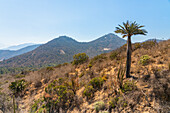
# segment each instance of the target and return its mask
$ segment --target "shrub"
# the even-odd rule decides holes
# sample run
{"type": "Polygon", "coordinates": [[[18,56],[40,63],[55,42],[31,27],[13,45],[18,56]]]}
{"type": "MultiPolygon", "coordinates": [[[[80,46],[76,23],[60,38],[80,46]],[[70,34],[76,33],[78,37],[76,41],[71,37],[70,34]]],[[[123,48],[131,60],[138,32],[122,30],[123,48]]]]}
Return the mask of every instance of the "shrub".
{"type": "Polygon", "coordinates": [[[93,78],[90,82],[90,84],[94,87],[92,88],[99,89],[102,87],[104,80],[103,81],[102,77],[97,77],[93,78]]]}
{"type": "Polygon", "coordinates": [[[141,48],[142,44],[140,43],[135,43],[133,47],[133,50],[135,50],[139,48],[141,48]]]}
{"type": "Polygon", "coordinates": [[[76,96],[76,91],[78,90],[79,86],[79,84],[75,77],[72,77],[71,79],[71,83],[68,87],[70,88],[68,89],[71,89],[76,96]]]}
{"type": "Polygon", "coordinates": [[[112,99],[111,100],[109,103],[110,108],[113,109],[115,108],[118,103],[119,99],[119,97],[116,97],[112,99]]]}
{"type": "Polygon", "coordinates": [[[48,72],[53,71],[55,69],[52,67],[47,67],[46,70],[48,72]]]}
{"type": "Polygon", "coordinates": [[[116,109],[114,108],[120,109],[118,108],[123,108],[127,107],[128,103],[125,99],[125,98],[119,95],[119,96],[116,97],[111,99],[109,103],[109,107],[111,112],[111,109],[116,109]]]}
{"type": "Polygon", "coordinates": [[[122,66],[122,64],[120,64],[120,67],[118,71],[117,78],[117,80],[120,90],[123,86],[123,79],[125,72],[125,71],[122,66]]]}
{"type": "Polygon", "coordinates": [[[111,53],[110,58],[111,60],[118,59],[117,56],[118,58],[118,53],[119,52],[115,51],[111,53]]]}
{"type": "Polygon", "coordinates": [[[151,58],[147,55],[144,55],[140,57],[140,59],[139,63],[143,65],[147,65],[149,63],[150,59],[151,58]]]}
{"type": "Polygon", "coordinates": [[[37,101],[36,99],[32,105],[31,104],[31,108],[30,112],[33,113],[34,113],[38,110],[39,106],[39,104],[44,100],[39,99],[37,101]]]}
{"type": "Polygon", "coordinates": [[[15,78],[22,78],[26,76],[24,75],[19,74],[15,75],[15,78]]]}
{"type": "Polygon", "coordinates": [[[104,102],[103,101],[99,101],[94,104],[94,107],[97,113],[98,112],[101,110],[104,110],[106,106],[104,102]]]}
{"type": "Polygon", "coordinates": [[[75,54],[73,57],[74,61],[73,60],[72,64],[75,65],[81,64],[85,62],[90,58],[85,54],[87,53],[77,53],[79,54],[75,54]]]}
{"type": "Polygon", "coordinates": [[[59,64],[55,66],[55,68],[59,68],[63,65],[61,64],[59,64]]]}
{"type": "Polygon", "coordinates": [[[35,88],[38,88],[42,86],[42,82],[40,81],[36,81],[35,84],[35,88]]]}
{"type": "Polygon", "coordinates": [[[124,92],[131,91],[135,89],[136,88],[135,84],[131,81],[128,81],[123,84],[123,88],[121,89],[123,93],[124,92]]]}
{"type": "Polygon", "coordinates": [[[93,97],[94,95],[94,91],[95,91],[93,87],[94,86],[89,85],[91,86],[86,86],[83,92],[83,97],[87,97],[87,99],[89,99],[93,97]]]}
{"type": "MultiPolygon", "coordinates": [[[[58,81],[59,85],[63,84],[64,82],[64,78],[58,78],[57,83],[58,81]]],[[[53,82],[55,85],[56,81],[56,80],[54,80],[53,82]]]]}
{"type": "Polygon", "coordinates": [[[89,64],[88,67],[91,68],[92,66],[92,64],[89,64]]]}
{"type": "Polygon", "coordinates": [[[107,59],[106,55],[105,57],[104,54],[100,54],[102,55],[98,55],[93,58],[90,60],[90,64],[95,64],[98,60],[98,62],[102,62],[103,60],[107,59]]]}
{"type": "Polygon", "coordinates": [[[72,90],[69,90],[66,86],[62,85],[57,86],[53,83],[52,83],[45,89],[46,93],[44,96],[44,100],[46,103],[46,105],[45,105],[48,109],[49,112],[54,111],[58,111],[59,109],[60,108],[67,109],[71,106],[71,102],[73,101],[74,94],[72,90]]]}
{"type": "Polygon", "coordinates": [[[63,63],[62,66],[64,66],[68,65],[67,61],[66,63],[63,63]]]}
{"type": "Polygon", "coordinates": [[[148,41],[144,42],[141,44],[143,48],[147,49],[152,47],[156,45],[157,44],[156,40],[150,40],[152,41],[148,41]]]}
{"type": "Polygon", "coordinates": [[[17,96],[22,92],[23,92],[27,85],[27,82],[23,79],[21,80],[16,80],[15,82],[11,82],[10,86],[9,84],[9,89],[12,91],[15,96],[17,96]]]}

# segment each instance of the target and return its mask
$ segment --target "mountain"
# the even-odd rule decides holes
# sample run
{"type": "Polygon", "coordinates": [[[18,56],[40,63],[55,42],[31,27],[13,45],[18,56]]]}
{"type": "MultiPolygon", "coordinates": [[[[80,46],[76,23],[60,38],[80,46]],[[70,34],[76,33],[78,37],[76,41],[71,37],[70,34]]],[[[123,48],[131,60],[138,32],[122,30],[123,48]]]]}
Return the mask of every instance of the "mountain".
{"type": "Polygon", "coordinates": [[[0,50],[0,61],[5,60],[3,59],[8,59],[15,56],[20,55],[24,53],[26,53],[35,49],[41,45],[39,44],[35,45],[28,46],[18,50],[0,50]]]}
{"type": "Polygon", "coordinates": [[[28,46],[34,45],[36,44],[30,43],[24,43],[26,44],[22,44],[8,47],[3,49],[4,50],[18,50],[24,48],[28,46]]]}
{"type": "Polygon", "coordinates": [[[61,36],[52,40],[47,43],[40,46],[34,50],[30,52],[11,58],[2,62],[0,62],[0,67],[7,66],[7,67],[11,67],[30,66],[30,67],[35,66],[41,67],[45,65],[49,65],[60,64],[66,62],[71,62],[73,59],[73,55],[79,53],[85,53],[91,57],[95,56],[102,53],[108,52],[117,48],[125,44],[126,42],[125,40],[121,38],[116,35],[110,33],[90,42],[79,42],[69,37],[65,36],[61,36]]]}

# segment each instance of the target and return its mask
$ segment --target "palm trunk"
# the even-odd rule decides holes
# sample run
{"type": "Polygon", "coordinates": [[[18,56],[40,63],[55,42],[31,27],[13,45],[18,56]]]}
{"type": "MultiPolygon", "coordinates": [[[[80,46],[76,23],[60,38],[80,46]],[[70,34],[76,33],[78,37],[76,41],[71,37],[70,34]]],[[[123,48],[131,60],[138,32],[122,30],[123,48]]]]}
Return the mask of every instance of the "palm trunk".
{"type": "Polygon", "coordinates": [[[126,78],[129,78],[130,77],[130,73],[131,61],[131,36],[128,36],[127,45],[127,55],[126,68],[126,78]]]}
{"type": "Polygon", "coordinates": [[[13,105],[14,113],[16,113],[15,110],[15,96],[13,94],[13,105]]]}

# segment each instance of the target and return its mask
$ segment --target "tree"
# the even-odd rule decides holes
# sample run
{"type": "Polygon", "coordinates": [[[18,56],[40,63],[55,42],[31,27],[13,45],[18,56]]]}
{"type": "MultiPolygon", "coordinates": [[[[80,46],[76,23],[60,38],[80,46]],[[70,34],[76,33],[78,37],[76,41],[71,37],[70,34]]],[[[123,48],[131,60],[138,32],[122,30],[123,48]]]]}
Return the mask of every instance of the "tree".
{"type": "Polygon", "coordinates": [[[74,61],[73,60],[73,65],[76,65],[81,64],[87,61],[89,58],[86,54],[87,53],[77,53],[79,54],[75,54],[73,57],[74,61]]]}
{"type": "Polygon", "coordinates": [[[141,25],[140,25],[136,23],[136,20],[135,22],[131,22],[127,21],[126,23],[124,22],[123,21],[123,26],[121,25],[117,25],[120,27],[116,27],[115,33],[121,33],[122,36],[123,34],[122,38],[128,37],[127,40],[127,54],[126,69],[126,78],[130,77],[130,73],[131,61],[131,55],[132,51],[131,38],[132,35],[146,35],[147,31],[144,29],[140,29],[145,26],[141,25]]]}
{"type": "Polygon", "coordinates": [[[26,87],[27,83],[24,79],[20,80],[16,80],[15,82],[11,82],[10,86],[9,84],[9,88],[12,92],[13,96],[13,101],[14,113],[15,113],[15,97],[20,96],[21,92],[23,92],[26,87]]]}

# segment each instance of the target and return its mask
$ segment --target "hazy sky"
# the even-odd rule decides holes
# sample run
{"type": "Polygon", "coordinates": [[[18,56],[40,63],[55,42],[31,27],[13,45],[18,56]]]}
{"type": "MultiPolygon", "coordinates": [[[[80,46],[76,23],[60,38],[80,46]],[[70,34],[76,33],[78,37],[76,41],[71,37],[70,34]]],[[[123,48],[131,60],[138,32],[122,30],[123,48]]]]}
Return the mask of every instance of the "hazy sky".
{"type": "Polygon", "coordinates": [[[170,0],[0,0],[0,48],[2,45],[15,45],[23,43],[44,43],[57,37],[63,35],[67,35],[79,41],[90,41],[95,39],[105,34],[110,33],[114,33],[115,28],[118,24],[122,24],[122,22],[127,20],[136,21],[141,24],[145,25],[145,29],[149,32],[147,36],[138,36],[132,37],[132,42],[147,40],[145,39],[152,38],[166,39],[170,38],[170,0]]]}

